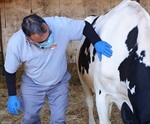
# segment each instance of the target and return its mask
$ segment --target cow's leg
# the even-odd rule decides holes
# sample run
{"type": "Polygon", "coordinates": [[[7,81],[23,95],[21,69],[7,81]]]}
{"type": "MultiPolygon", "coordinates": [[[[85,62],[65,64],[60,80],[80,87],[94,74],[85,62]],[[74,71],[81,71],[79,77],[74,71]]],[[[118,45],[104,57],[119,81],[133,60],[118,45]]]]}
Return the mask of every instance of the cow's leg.
{"type": "Polygon", "coordinates": [[[111,119],[112,106],[114,104],[111,102],[109,106],[109,119],[111,119]]]}
{"type": "Polygon", "coordinates": [[[85,96],[85,101],[88,108],[89,118],[89,124],[96,124],[95,121],[93,113],[93,96],[91,90],[85,83],[80,76],[79,74],[79,76],[82,86],[85,96]]]}
{"type": "MultiPolygon", "coordinates": [[[[111,109],[112,105],[110,99],[110,98],[106,92],[105,93],[105,88],[103,88],[103,83],[101,82],[100,81],[100,73],[96,73],[99,72],[99,68],[98,67],[95,71],[94,86],[96,98],[96,104],[99,120],[99,124],[111,124],[110,117],[110,113],[112,112],[110,112],[112,108],[111,109]]],[[[104,85],[108,84],[106,83],[104,83],[104,85]]],[[[96,66],[99,67],[99,65],[96,66]]]]}
{"type": "Polygon", "coordinates": [[[140,124],[133,112],[132,112],[130,108],[126,102],[124,102],[121,109],[121,116],[124,123],[125,124],[140,124]]]}
{"type": "Polygon", "coordinates": [[[97,110],[100,122],[99,120],[99,124],[111,124],[110,119],[110,115],[111,111],[110,113],[111,107],[112,106],[109,102],[109,99],[108,99],[106,94],[104,93],[100,93],[100,91],[96,89],[96,102],[97,110]]]}
{"type": "Polygon", "coordinates": [[[89,87],[86,87],[88,86],[84,83],[85,84],[82,84],[85,95],[85,99],[87,107],[88,107],[89,119],[89,124],[95,124],[95,121],[93,113],[93,98],[91,90],[90,91],[89,87]]]}

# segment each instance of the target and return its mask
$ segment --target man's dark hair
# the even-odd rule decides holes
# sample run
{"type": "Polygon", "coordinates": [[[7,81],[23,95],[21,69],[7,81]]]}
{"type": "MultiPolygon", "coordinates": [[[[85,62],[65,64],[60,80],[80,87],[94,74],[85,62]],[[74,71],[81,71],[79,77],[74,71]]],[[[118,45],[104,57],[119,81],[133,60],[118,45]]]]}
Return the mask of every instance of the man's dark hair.
{"type": "Polygon", "coordinates": [[[46,30],[42,24],[45,23],[46,24],[45,20],[40,17],[39,16],[35,14],[30,14],[32,15],[27,16],[23,19],[22,23],[21,27],[22,25],[22,29],[24,33],[27,37],[29,37],[33,34],[37,33],[37,34],[41,35],[46,32],[46,30]]]}

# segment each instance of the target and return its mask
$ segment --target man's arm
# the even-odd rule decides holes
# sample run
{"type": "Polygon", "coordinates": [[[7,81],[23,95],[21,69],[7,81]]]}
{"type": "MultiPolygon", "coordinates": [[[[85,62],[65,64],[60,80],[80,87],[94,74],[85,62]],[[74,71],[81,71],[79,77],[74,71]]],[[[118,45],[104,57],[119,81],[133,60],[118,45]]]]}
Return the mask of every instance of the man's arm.
{"type": "Polygon", "coordinates": [[[16,90],[16,73],[10,74],[12,73],[8,73],[6,70],[5,73],[5,78],[7,86],[8,92],[9,97],[10,96],[17,95],[16,90]]]}
{"type": "Polygon", "coordinates": [[[95,31],[91,24],[89,22],[85,21],[85,26],[83,31],[83,35],[87,37],[91,42],[93,45],[99,41],[101,41],[101,39],[95,31]]]}
{"type": "Polygon", "coordinates": [[[20,111],[20,102],[17,96],[16,87],[16,73],[10,74],[12,73],[8,73],[6,70],[5,72],[5,78],[8,90],[8,95],[9,95],[7,108],[10,113],[17,115],[19,114],[18,111],[19,109],[20,111]]]}
{"type": "Polygon", "coordinates": [[[110,58],[112,55],[112,49],[111,51],[112,46],[106,42],[101,40],[101,39],[95,31],[91,24],[89,22],[85,21],[85,26],[83,30],[83,35],[88,38],[93,45],[96,50],[97,53],[100,61],[102,60],[102,54],[105,55],[105,56],[110,58]]]}

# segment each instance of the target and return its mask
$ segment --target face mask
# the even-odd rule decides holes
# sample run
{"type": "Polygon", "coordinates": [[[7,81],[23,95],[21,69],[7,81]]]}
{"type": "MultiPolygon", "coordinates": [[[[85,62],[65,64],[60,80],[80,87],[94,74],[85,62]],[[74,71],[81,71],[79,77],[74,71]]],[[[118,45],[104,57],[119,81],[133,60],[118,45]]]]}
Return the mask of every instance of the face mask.
{"type": "Polygon", "coordinates": [[[38,43],[36,44],[39,48],[43,49],[50,48],[54,43],[54,41],[53,34],[51,33],[47,41],[46,41],[42,43],[38,43]]]}

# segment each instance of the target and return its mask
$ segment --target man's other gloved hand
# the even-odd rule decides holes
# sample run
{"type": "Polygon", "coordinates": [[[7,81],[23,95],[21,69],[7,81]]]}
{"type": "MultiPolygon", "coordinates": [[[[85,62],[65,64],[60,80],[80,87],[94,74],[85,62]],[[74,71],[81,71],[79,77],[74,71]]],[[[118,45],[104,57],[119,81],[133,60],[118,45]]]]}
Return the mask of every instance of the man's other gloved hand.
{"type": "Polygon", "coordinates": [[[105,56],[110,58],[112,55],[112,49],[111,51],[112,46],[106,42],[104,41],[100,41],[96,42],[94,46],[98,55],[100,62],[102,59],[102,54],[105,55],[105,56]]]}
{"type": "Polygon", "coordinates": [[[7,108],[10,113],[17,115],[19,114],[18,111],[19,109],[20,111],[20,102],[17,96],[16,95],[14,96],[9,96],[7,108]]]}

